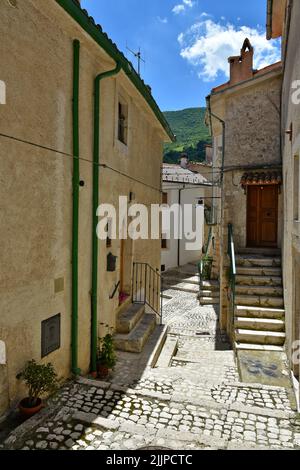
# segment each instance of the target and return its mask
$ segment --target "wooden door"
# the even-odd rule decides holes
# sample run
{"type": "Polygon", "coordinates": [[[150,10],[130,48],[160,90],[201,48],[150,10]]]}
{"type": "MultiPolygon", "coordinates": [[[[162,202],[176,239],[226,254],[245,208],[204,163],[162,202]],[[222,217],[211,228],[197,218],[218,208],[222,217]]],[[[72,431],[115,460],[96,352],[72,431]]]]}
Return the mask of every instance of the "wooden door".
{"type": "Polygon", "coordinates": [[[249,186],[248,189],[247,214],[247,245],[250,247],[273,247],[277,246],[278,218],[278,185],[265,185],[263,186],[249,186]]]}

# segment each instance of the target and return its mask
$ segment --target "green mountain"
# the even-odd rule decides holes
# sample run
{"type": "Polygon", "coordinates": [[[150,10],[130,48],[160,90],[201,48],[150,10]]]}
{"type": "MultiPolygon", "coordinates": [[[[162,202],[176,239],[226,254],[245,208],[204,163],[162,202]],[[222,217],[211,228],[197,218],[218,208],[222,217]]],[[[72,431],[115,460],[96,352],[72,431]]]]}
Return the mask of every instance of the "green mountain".
{"type": "Polygon", "coordinates": [[[209,134],[209,130],[206,126],[204,121],[206,108],[190,108],[186,110],[166,112],[164,114],[172,129],[177,138],[177,142],[165,145],[164,156],[164,163],[177,163],[180,156],[183,152],[187,153],[191,161],[203,161],[205,158],[205,145],[212,142],[209,134]]]}

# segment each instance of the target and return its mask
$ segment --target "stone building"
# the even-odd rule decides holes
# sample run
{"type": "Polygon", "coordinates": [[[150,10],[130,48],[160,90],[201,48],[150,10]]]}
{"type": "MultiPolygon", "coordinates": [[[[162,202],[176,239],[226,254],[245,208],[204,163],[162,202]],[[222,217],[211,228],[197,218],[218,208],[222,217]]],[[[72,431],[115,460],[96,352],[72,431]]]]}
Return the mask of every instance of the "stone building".
{"type": "Polygon", "coordinates": [[[295,385],[299,388],[300,307],[300,294],[299,290],[300,280],[300,195],[299,187],[300,183],[299,161],[300,157],[300,49],[300,5],[299,1],[281,0],[268,0],[267,39],[282,37],[283,80],[281,102],[282,113],[281,118],[281,140],[283,164],[284,226],[283,249],[282,253],[285,309],[286,313],[286,347],[291,367],[295,380],[295,385]]]}
{"type": "MultiPolygon", "coordinates": [[[[161,203],[161,168],[164,142],[170,142],[174,137],[148,88],[124,56],[81,7],[78,0],[27,0],[16,2],[2,1],[0,6],[1,22],[1,81],[6,85],[6,105],[1,105],[0,188],[1,225],[0,240],[0,346],[0,414],[24,393],[15,377],[27,360],[35,359],[39,362],[52,362],[62,379],[74,374],[95,371],[97,337],[107,331],[99,325],[107,324],[120,332],[118,339],[120,348],[124,346],[134,325],[137,337],[141,321],[143,334],[147,336],[156,325],[155,315],[144,315],[141,307],[131,312],[131,325],[122,323],[122,311],[132,303],[133,263],[147,263],[155,272],[161,268],[161,240],[120,240],[121,236],[98,240],[96,233],[98,203],[109,203],[119,210],[119,196],[127,197],[129,206],[134,202],[148,205],[161,203]]],[[[121,234],[130,220],[126,213],[119,224],[121,234]]]]}
{"type": "Polygon", "coordinates": [[[285,338],[281,272],[280,267],[280,250],[282,241],[283,223],[282,168],[280,140],[280,98],[282,78],[282,66],[280,62],[259,70],[254,70],[253,65],[254,50],[249,40],[246,39],[238,56],[229,58],[230,78],[229,82],[213,89],[207,100],[207,123],[210,127],[213,139],[213,164],[214,180],[217,184],[215,204],[216,224],[214,228],[215,234],[220,243],[220,281],[221,287],[220,304],[221,308],[220,321],[222,329],[227,331],[237,349],[268,349],[282,351],[285,338]],[[229,237],[232,225],[233,238],[229,237]],[[228,256],[229,248],[234,256],[228,256]]]}

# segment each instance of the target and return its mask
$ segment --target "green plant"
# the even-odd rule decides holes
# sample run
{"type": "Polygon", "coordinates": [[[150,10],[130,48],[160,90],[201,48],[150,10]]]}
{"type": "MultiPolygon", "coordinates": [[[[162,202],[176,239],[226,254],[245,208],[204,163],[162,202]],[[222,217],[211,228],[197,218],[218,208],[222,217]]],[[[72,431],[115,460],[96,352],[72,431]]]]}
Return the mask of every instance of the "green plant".
{"type": "Polygon", "coordinates": [[[101,365],[106,367],[111,370],[116,364],[117,357],[116,356],[114,342],[112,333],[113,329],[106,325],[110,332],[103,337],[98,339],[97,362],[101,365]]]}
{"type": "Polygon", "coordinates": [[[36,406],[39,400],[43,394],[48,393],[52,393],[56,390],[58,386],[57,375],[52,364],[51,363],[45,364],[37,364],[35,360],[30,360],[32,361],[28,361],[23,370],[17,375],[17,379],[24,381],[24,382],[28,388],[28,407],[32,408],[36,406]]]}
{"type": "Polygon", "coordinates": [[[202,259],[202,279],[205,280],[209,280],[211,279],[211,275],[213,259],[211,256],[205,255],[202,259]]]}

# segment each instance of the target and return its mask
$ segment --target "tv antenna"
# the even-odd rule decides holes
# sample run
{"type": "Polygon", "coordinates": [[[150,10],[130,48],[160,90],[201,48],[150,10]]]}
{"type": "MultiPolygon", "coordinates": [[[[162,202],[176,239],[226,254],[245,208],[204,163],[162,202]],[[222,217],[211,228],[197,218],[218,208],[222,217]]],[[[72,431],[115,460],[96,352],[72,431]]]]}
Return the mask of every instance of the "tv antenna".
{"type": "Polygon", "coordinates": [[[138,63],[138,74],[140,77],[141,73],[141,62],[145,63],[145,61],[142,57],[141,51],[140,47],[139,50],[136,52],[135,52],[132,50],[127,46],[126,45],[127,50],[137,59],[138,63]]]}

